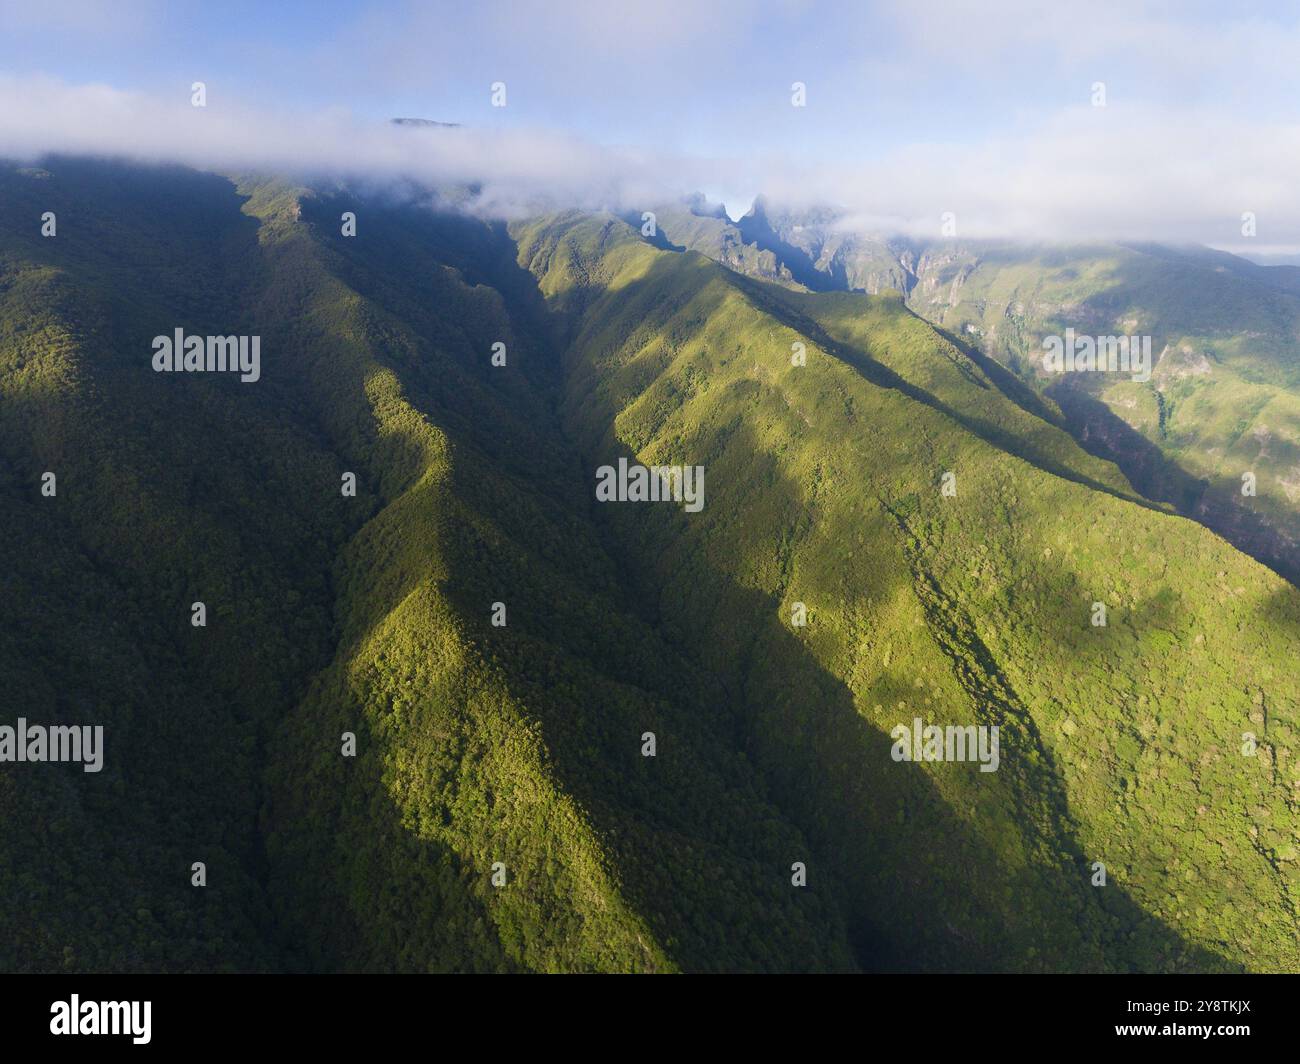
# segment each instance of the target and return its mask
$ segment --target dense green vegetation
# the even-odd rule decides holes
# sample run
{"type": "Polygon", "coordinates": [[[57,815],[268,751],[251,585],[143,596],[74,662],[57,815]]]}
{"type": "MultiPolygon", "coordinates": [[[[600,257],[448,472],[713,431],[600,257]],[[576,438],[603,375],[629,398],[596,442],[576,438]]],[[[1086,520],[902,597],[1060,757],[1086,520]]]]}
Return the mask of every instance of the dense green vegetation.
{"type": "MultiPolygon", "coordinates": [[[[594,276],[587,259],[598,251],[608,273],[569,352],[569,428],[591,454],[627,447],[646,461],[697,461],[711,470],[710,503],[701,515],[619,512],[639,558],[653,559],[645,592],[657,594],[716,673],[743,676],[751,755],[778,781],[778,795],[853,889],[849,909],[900,930],[896,941],[929,964],[970,951],[984,964],[1012,967],[1197,967],[1212,963],[1197,947],[1246,966],[1295,967],[1295,929],[1294,590],[1195,525],[1121,498],[1123,485],[1045,426],[1034,443],[1063,473],[1055,476],[964,427],[945,405],[977,422],[989,380],[964,376],[951,344],[931,334],[896,300],[857,298],[865,328],[855,333],[838,295],[791,296],[768,288],[769,312],[749,284],[693,255],[674,257],[610,240],[594,220],[523,236],[526,260],[554,263],[565,248],[577,278],[594,276]],[[995,781],[959,772],[877,771],[890,727],[916,712],[940,721],[998,720],[1017,754],[995,781]],[[812,344],[807,367],[790,366],[789,345],[797,336],[779,309],[790,305],[837,344],[812,344]],[[1274,743],[1267,768],[1240,756],[1241,734],[1266,717],[1274,743]],[[814,619],[798,634],[781,624],[792,601],[807,602],[814,619]],[[1085,869],[1103,859],[1120,890],[1091,889],[1085,869]],[[1091,627],[1088,610],[1097,599],[1109,603],[1109,627],[1091,627]],[[958,473],[957,498],[940,495],[943,472],[958,473]],[[928,391],[917,399],[881,370],[928,391]]],[[[563,306],[565,290],[552,265],[542,285],[563,306]]]]}
{"type": "Polygon", "coordinates": [[[760,200],[750,215],[734,224],[705,210],[660,209],[665,242],[675,242],[758,278],[792,279],[810,290],[898,291],[917,314],[1012,370],[1062,414],[1066,428],[1088,449],[1118,464],[1143,494],[1203,523],[1293,581],[1300,580],[1300,293],[1294,267],[1261,267],[1233,255],[1208,249],[1113,244],[1031,246],[987,241],[885,239],[844,227],[832,212],[784,212],[760,200]],[[1043,336],[1062,335],[1068,327],[1087,335],[1149,334],[1158,364],[1150,381],[1135,382],[1122,375],[1045,375],[1041,370],[1043,336]],[[1255,495],[1242,495],[1242,476],[1255,476],[1255,495]]]}
{"type": "Polygon", "coordinates": [[[1299,592],[1207,530],[1146,499],[1118,468],[1075,443],[1067,414],[987,356],[935,330],[896,297],[807,291],[775,256],[736,249],[731,271],[684,247],[724,239],[722,219],[697,221],[687,242],[668,211],[660,241],[615,216],[568,213],[504,227],[350,190],[56,159],[38,171],[0,168],[0,530],[11,549],[0,584],[0,724],[16,717],[106,725],[107,767],[0,765],[0,968],[42,970],[1277,970],[1297,968],[1299,592]],[[174,329],[262,336],[262,381],[151,373],[150,338],[174,329]],[[706,506],[595,503],[594,468],[619,458],[705,467],[706,506]],[[1001,727],[1002,767],[892,761],[889,730],[910,719],[1001,727]],[[208,627],[190,627],[190,603],[207,602],[208,627]],[[40,496],[42,471],[58,471],[58,496],[40,496]],[[59,215],[57,238],[39,236],[45,210],[59,215]],[[190,886],[190,862],[202,860],[209,886],[190,886]],[[357,212],[357,236],[340,235],[340,214],[357,212]],[[1107,603],[1108,627],[1090,624],[1093,602],[1107,603]],[[790,626],[793,603],[807,604],[808,626],[790,626]],[[807,887],[791,885],[792,863],[807,865],[807,887]]]}

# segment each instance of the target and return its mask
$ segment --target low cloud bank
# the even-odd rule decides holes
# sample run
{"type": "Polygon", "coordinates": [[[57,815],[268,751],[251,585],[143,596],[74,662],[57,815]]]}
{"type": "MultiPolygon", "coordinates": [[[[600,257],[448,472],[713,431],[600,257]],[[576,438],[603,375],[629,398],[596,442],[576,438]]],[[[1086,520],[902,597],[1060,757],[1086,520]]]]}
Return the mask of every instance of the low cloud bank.
{"type": "Polygon", "coordinates": [[[1136,108],[1078,108],[1061,111],[1023,135],[975,145],[937,142],[910,145],[852,167],[825,157],[698,158],[638,147],[601,145],[556,129],[420,128],[370,121],[341,110],[293,113],[213,101],[195,108],[187,96],[166,99],[102,85],[75,85],[44,77],[0,76],[0,156],[30,160],[45,154],[103,155],[225,171],[263,171],[298,176],[423,182],[433,186],[478,186],[474,211],[511,218],[562,207],[639,212],[703,189],[729,191],[728,200],[761,194],[793,209],[822,205],[840,208],[856,229],[939,238],[955,227],[957,237],[1035,240],[1143,239],[1284,247],[1300,245],[1300,217],[1289,197],[1290,176],[1300,170],[1300,124],[1250,125],[1235,115],[1136,108]]]}

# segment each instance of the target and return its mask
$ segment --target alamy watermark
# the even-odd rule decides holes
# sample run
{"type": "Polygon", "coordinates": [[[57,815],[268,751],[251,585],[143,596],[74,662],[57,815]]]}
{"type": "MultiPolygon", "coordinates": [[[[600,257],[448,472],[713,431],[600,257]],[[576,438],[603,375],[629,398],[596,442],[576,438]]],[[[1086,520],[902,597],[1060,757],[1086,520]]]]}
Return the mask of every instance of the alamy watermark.
{"type": "Polygon", "coordinates": [[[910,725],[898,723],[889,734],[895,740],[890,754],[894,761],[922,762],[980,762],[980,773],[996,772],[1000,764],[999,726],[969,725],[926,726],[918,716],[910,725]]]}
{"type": "Polygon", "coordinates": [[[82,762],[84,772],[95,773],[103,768],[103,726],[76,725],[64,726],[29,725],[25,717],[19,717],[16,726],[0,725],[0,762],[82,762]]]}
{"type": "Polygon", "coordinates": [[[687,512],[696,513],[702,509],[704,502],[704,466],[646,466],[628,462],[625,457],[619,457],[617,468],[605,464],[596,470],[596,499],[601,502],[658,502],[667,501],[682,502],[687,512]]]}
{"type": "Polygon", "coordinates": [[[1133,381],[1143,383],[1150,379],[1152,367],[1152,345],[1150,336],[1077,336],[1072,328],[1066,328],[1064,337],[1050,334],[1042,340],[1044,350],[1043,367],[1048,373],[1077,372],[1131,372],[1133,381]]]}
{"type": "Polygon", "coordinates": [[[94,1035],[131,1036],[133,1044],[148,1044],[151,1039],[151,1001],[82,1001],[78,994],[72,994],[69,1001],[57,1000],[50,1005],[51,1018],[49,1028],[52,1035],[94,1035]]]}
{"type": "Polygon", "coordinates": [[[239,372],[241,382],[252,383],[260,380],[260,336],[231,335],[227,336],[186,336],[183,329],[177,327],[173,336],[159,335],[152,340],[153,352],[152,367],[157,372],[239,372]]]}

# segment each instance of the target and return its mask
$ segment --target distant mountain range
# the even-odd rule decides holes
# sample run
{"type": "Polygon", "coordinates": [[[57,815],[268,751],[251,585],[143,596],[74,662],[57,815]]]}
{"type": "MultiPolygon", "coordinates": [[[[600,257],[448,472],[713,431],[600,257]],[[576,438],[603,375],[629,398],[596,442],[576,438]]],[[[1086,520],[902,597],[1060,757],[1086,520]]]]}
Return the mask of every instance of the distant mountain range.
{"type": "Polygon", "coordinates": [[[443,122],[420,118],[405,118],[399,117],[391,119],[391,123],[395,125],[413,127],[440,128],[461,128],[461,123],[453,123],[443,122]]]}

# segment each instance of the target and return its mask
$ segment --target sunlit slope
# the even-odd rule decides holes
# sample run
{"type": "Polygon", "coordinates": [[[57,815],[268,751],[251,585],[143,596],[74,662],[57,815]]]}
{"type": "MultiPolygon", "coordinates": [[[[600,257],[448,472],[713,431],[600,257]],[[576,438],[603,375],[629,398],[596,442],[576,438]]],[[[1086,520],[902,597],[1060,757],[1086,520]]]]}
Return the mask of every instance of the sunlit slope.
{"type": "Polygon", "coordinates": [[[0,967],[40,970],[465,970],[469,971],[1295,969],[1297,593],[1201,528],[1138,501],[1123,474],[1073,443],[1054,404],[909,312],[899,300],[764,285],[686,253],[652,246],[617,217],[571,214],[511,228],[438,213],[413,200],[153,168],[58,160],[0,172],[0,587],[0,719],[105,724],[105,769],[7,764],[0,771],[0,967]],[[620,457],[705,466],[705,508],[596,502],[595,467],[620,457]],[[261,381],[152,372],[151,338],[172,330],[262,337],[261,381]],[[895,763],[888,731],[910,721],[1001,726],[1001,765],[895,763]],[[45,210],[58,213],[58,237],[39,236],[45,210]],[[207,887],[191,886],[193,861],[206,863],[207,887]],[[339,232],[343,211],[357,214],[357,236],[339,232]]]}
{"type": "Polygon", "coordinates": [[[1071,328],[1083,335],[1151,335],[1156,368],[1148,383],[1113,374],[1077,374],[1055,379],[1041,378],[1068,413],[1076,434],[1120,461],[1147,495],[1174,503],[1293,580],[1300,576],[1300,305],[1287,273],[1206,249],[1107,246],[1042,249],[974,245],[934,251],[927,272],[908,300],[920,313],[969,338],[1031,378],[1039,374],[1042,336],[1071,328]],[[1243,475],[1252,476],[1251,494],[1242,493],[1243,475]]]}
{"type": "Polygon", "coordinates": [[[339,203],[281,183],[56,160],[38,175],[6,171],[0,335],[0,516],[10,548],[0,589],[3,719],[104,724],[105,770],[8,765],[1,777],[0,885],[8,898],[0,958],[6,968],[128,970],[252,969],[499,970],[847,969],[857,965],[828,885],[792,891],[789,864],[808,848],[731,745],[732,720],[710,713],[716,680],[692,677],[641,615],[588,521],[585,476],[561,437],[547,388],[556,373],[540,298],[502,231],[409,206],[386,211],[349,195],[363,234],[347,245],[338,236],[339,203]],[[152,372],[151,338],[179,326],[198,334],[256,333],[263,340],[261,381],[152,372]],[[60,216],[58,237],[39,237],[40,214],[50,208],[60,216]],[[58,496],[40,497],[41,472],[58,471],[58,496]],[[644,732],[659,734],[660,757],[641,757],[644,732]],[[507,628],[489,626],[495,601],[509,608],[507,628]],[[495,342],[508,346],[508,368],[490,367],[495,342]],[[191,862],[206,863],[207,886],[191,886],[191,862]],[[190,625],[193,601],[206,603],[207,626],[190,625]],[[343,757],[343,732],[357,735],[356,758],[343,757]],[[341,494],[346,472],[357,474],[357,497],[341,494]]]}
{"type": "Polygon", "coordinates": [[[741,283],[741,288],[755,306],[815,341],[820,348],[859,370],[870,381],[898,391],[947,415],[968,431],[1047,470],[1131,499],[1141,498],[1117,467],[1084,451],[1067,432],[1056,405],[1040,397],[993,360],[947,336],[903,309],[895,298],[846,293],[802,293],[777,290],[769,286],[741,283]]]}
{"type": "MultiPolygon", "coordinates": [[[[953,360],[936,342],[929,369],[910,356],[902,374],[923,394],[911,394],[849,351],[829,351],[764,309],[750,283],[697,256],[653,249],[617,222],[567,217],[519,229],[520,253],[557,309],[582,308],[566,361],[566,421],[591,466],[628,454],[646,463],[704,465],[708,500],[698,515],[670,506],[607,505],[607,518],[653,596],[703,670],[735,679],[728,695],[744,721],[746,749],[815,846],[817,867],[842,882],[851,922],[871,922],[893,950],[919,966],[1073,969],[1296,968],[1296,676],[1291,666],[1300,630],[1300,599],[1294,589],[1199,526],[1118,497],[1123,482],[1035,429],[1018,456],[999,446],[963,412],[942,409],[953,360]],[[937,724],[1000,724],[1004,758],[998,773],[980,774],[972,764],[912,765],[891,761],[889,730],[917,716],[937,724]],[[807,366],[791,366],[791,343],[808,345],[807,366]],[[795,602],[808,607],[808,627],[791,626],[795,602]],[[1044,446],[1055,448],[1057,474],[1040,467],[1044,446]],[[1106,604],[1107,626],[1093,626],[1094,602],[1106,604]],[[1105,864],[1107,886],[1093,886],[1094,861],[1105,864]],[[940,493],[945,473],[955,473],[956,497],[940,493]],[[1252,757],[1242,755],[1245,731],[1261,744],[1252,757]]],[[[914,344],[915,319],[896,303],[864,303],[871,335],[853,335],[833,307],[804,308],[857,351],[896,361],[914,344]]]]}
{"type": "Polygon", "coordinates": [[[953,338],[1003,365],[1038,392],[1049,420],[1058,420],[1091,451],[1117,463],[1143,496],[1193,517],[1293,581],[1300,579],[1300,296],[1292,267],[1262,267],[1235,255],[1206,248],[1114,243],[1038,244],[950,239],[888,238],[857,230],[833,211],[784,212],[759,198],[751,212],[735,224],[702,205],[659,208],[660,245],[696,250],[740,273],[819,292],[900,292],[910,308],[953,338]],[[1156,368],[1150,380],[1132,381],[1127,374],[1043,374],[1043,337],[1063,335],[1068,328],[1080,336],[1150,336],[1156,368]]]}
{"type": "Polygon", "coordinates": [[[302,376],[351,467],[379,492],[378,509],[343,551],[334,569],[339,630],[338,654],[288,721],[277,744],[270,810],[272,889],[283,919],[299,929],[303,963],[329,967],[514,970],[843,969],[856,965],[830,890],[792,891],[788,868],[807,846],[765,795],[764,783],[731,749],[729,718],[714,712],[716,682],[696,675],[636,612],[589,520],[587,479],[552,415],[545,381],[556,374],[547,325],[518,303],[509,311],[497,294],[527,280],[504,233],[473,225],[457,239],[465,258],[453,269],[437,244],[468,224],[411,209],[361,211],[366,237],[336,238],[339,202],[303,197],[288,215],[266,190],[253,195],[272,279],[266,303],[300,307],[302,376]],[[338,756],[343,731],[356,732],[360,753],[354,762],[338,756]],[[646,731],[661,743],[657,758],[641,756],[646,731]],[[491,366],[492,346],[506,343],[507,365],[491,366]],[[505,627],[490,624],[497,601],[507,609],[505,627]]]}

